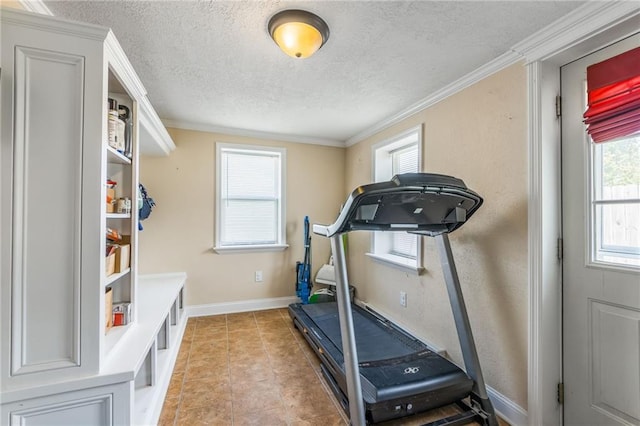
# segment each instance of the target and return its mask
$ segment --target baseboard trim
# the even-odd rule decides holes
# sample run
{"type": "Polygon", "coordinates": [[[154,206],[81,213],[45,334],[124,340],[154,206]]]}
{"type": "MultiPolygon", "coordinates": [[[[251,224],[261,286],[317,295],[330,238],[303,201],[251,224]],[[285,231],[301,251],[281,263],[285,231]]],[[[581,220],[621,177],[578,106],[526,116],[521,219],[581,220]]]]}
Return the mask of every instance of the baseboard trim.
{"type": "Polygon", "coordinates": [[[487,385],[487,392],[496,412],[498,416],[513,426],[524,426],[528,425],[528,415],[527,411],[514,402],[491,387],[487,385]]]}
{"type": "Polygon", "coordinates": [[[281,308],[286,307],[290,304],[296,302],[300,299],[294,296],[288,296],[286,297],[270,298],[218,303],[198,305],[187,305],[186,310],[188,317],[195,317],[212,315],[227,314],[254,311],[281,308]]]}

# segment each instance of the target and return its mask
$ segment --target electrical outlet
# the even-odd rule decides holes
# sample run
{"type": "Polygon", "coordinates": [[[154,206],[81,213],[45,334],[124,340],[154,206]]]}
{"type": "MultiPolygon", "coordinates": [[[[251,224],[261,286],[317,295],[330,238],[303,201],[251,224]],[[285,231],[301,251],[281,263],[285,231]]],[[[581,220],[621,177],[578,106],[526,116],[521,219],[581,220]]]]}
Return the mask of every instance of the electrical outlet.
{"type": "Polygon", "coordinates": [[[261,270],[257,270],[259,271],[255,271],[255,282],[262,282],[263,280],[263,274],[261,270]]]}
{"type": "Polygon", "coordinates": [[[403,291],[401,291],[400,294],[400,302],[401,306],[406,307],[407,307],[407,293],[403,291]]]}

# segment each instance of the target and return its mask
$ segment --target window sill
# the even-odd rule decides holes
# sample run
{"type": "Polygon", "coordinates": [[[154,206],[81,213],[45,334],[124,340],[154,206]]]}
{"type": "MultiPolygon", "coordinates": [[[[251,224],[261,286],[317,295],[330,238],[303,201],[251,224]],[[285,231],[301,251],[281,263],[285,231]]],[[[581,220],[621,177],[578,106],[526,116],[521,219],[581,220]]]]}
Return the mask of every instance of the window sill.
{"type": "Polygon", "coordinates": [[[628,263],[622,263],[618,261],[610,260],[606,259],[595,259],[591,261],[587,261],[586,266],[595,269],[607,270],[612,271],[626,273],[636,274],[640,273],[640,263],[634,262],[632,261],[628,263]]]}
{"type": "Polygon", "coordinates": [[[224,247],[217,246],[212,249],[219,254],[251,253],[266,252],[270,252],[283,251],[290,246],[286,244],[278,244],[276,245],[256,245],[234,246],[222,246],[224,247]]]}
{"type": "Polygon", "coordinates": [[[423,267],[417,265],[415,260],[404,258],[400,256],[396,256],[388,254],[365,253],[366,255],[376,262],[385,265],[398,269],[404,272],[416,275],[420,275],[424,271],[423,267]]]}

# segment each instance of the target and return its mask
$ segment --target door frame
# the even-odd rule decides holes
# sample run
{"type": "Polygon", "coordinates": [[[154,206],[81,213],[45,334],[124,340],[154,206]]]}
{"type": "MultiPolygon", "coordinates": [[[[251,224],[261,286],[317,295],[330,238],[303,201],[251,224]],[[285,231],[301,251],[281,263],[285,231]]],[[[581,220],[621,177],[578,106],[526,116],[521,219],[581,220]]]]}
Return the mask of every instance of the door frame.
{"type": "Polygon", "coordinates": [[[562,238],[561,221],[561,184],[560,121],[556,116],[556,95],[560,95],[560,67],[565,64],[635,33],[640,27],[640,7],[632,2],[609,2],[601,4],[588,3],[580,8],[581,12],[559,22],[557,27],[545,32],[537,43],[515,48],[526,60],[528,88],[529,123],[528,130],[528,206],[529,308],[528,405],[527,416],[529,425],[550,424],[563,424],[562,406],[557,403],[557,386],[562,380],[562,265],[558,257],[558,238],[562,238]]]}

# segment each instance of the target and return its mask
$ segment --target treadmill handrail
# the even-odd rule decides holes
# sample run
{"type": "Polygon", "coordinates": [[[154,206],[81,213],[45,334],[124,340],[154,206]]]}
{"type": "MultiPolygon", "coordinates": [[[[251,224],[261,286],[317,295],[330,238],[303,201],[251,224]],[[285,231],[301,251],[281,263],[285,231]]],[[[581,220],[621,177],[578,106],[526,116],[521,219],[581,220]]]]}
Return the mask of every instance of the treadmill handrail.
{"type": "Polygon", "coordinates": [[[328,226],[324,225],[317,224],[313,224],[312,228],[314,233],[325,237],[330,237],[329,232],[328,226]]]}

